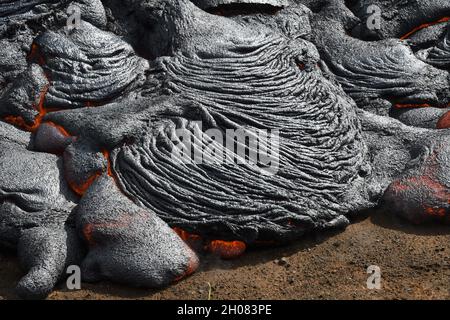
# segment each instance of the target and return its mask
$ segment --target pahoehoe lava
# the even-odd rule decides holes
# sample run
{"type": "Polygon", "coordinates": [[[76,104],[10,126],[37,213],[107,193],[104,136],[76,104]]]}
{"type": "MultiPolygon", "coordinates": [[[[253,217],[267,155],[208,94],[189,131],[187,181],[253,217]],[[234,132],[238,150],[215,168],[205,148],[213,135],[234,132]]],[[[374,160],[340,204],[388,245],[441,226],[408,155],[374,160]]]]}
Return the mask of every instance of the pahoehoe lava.
{"type": "Polygon", "coordinates": [[[0,246],[16,250],[25,274],[16,287],[22,298],[45,298],[64,277],[68,265],[80,265],[83,281],[109,280],[139,287],[163,287],[194,273],[199,264],[198,251],[207,250],[229,259],[242,254],[247,246],[298,241],[303,234],[331,229],[343,229],[356,217],[369,208],[384,207],[413,223],[450,223],[450,25],[449,1],[421,0],[404,2],[352,0],[198,0],[10,1],[0,3],[0,246]],[[258,153],[258,147],[246,140],[236,142],[232,132],[251,137],[261,131],[278,133],[277,152],[270,165],[261,161],[249,164],[244,156],[258,153]],[[374,3],[382,9],[380,29],[367,29],[366,8],[374,3]],[[205,160],[180,161],[174,154],[180,155],[192,141],[205,160]],[[80,7],[80,24],[69,30],[71,4],[80,7]],[[233,140],[232,146],[209,135],[211,131],[233,140]],[[213,161],[218,153],[227,161],[213,161]]]}

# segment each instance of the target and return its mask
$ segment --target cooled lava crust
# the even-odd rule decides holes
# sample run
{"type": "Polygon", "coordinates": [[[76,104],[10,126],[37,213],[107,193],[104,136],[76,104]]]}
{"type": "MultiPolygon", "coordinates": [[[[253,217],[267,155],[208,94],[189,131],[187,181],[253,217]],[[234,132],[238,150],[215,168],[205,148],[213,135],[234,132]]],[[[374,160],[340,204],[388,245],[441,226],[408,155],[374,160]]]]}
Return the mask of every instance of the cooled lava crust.
{"type": "MultiPolygon", "coordinates": [[[[387,1],[383,0],[136,0],[0,1],[0,231],[0,245],[17,250],[25,274],[16,287],[22,298],[45,298],[65,275],[68,265],[80,265],[83,281],[108,280],[141,287],[164,287],[191,275],[199,265],[198,253],[208,251],[226,259],[240,256],[249,246],[297,241],[306,233],[346,227],[354,217],[377,205],[414,223],[450,223],[450,1],[444,0],[387,1]],[[237,151],[205,134],[212,129],[224,133],[231,129],[251,134],[257,130],[279,131],[279,162],[276,174],[266,174],[262,164],[249,165],[241,162],[179,162],[172,154],[194,139],[201,151],[214,150],[234,160],[237,151]],[[380,8],[380,28],[369,28],[367,6],[375,4],[380,8]],[[72,17],[68,7],[78,5],[82,23],[72,30],[65,27],[72,17]],[[187,141],[174,139],[179,128],[188,133],[187,141]]],[[[253,153],[255,146],[247,142],[241,147],[253,153]]]]}

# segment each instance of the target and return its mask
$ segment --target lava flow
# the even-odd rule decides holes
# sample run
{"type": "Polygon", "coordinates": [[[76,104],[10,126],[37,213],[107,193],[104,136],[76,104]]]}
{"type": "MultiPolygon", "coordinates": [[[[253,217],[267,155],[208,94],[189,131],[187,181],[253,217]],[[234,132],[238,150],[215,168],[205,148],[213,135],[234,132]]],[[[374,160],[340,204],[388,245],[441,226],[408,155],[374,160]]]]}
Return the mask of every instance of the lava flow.
{"type": "Polygon", "coordinates": [[[424,29],[441,23],[445,23],[450,21],[450,17],[443,17],[437,21],[423,24],[415,28],[400,38],[401,40],[405,40],[409,38],[414,34],[419,31],[424,29]]]}
{"type": "Polygon", "coordinates": [[[439,120],[436,127],[438,129],[446,129],[450,128],[450,111],[446,113],[439,119],[439,120]]]}
{"type": "Polygon", "coordinates": [[[89,245],[90,246],[95,246],[96,244],[94,240],[94,236],[93,235],[96,229],[113,229],[124,228],[128,227],[131,223],[132,221],[131,217],[127,215],[124,215],[118,218],[117,217],[117,221],[105,223],[94,223],[86,224],[83,228],[83,234],[85,238],[89,245]]]}
{"type": "Polygon", "coordinates": [[[44,106],[45,97],[49,89],[49,85],[46,85],[40,93],[39,98],[39,102],[37,106],[33,106],[39,113],[35,119],[32,125],[27,124],[23,117],[19,116],[9,116],[5,117],[5,121],[9,123],[19,127],[27,131],[31,132],[35,132],[39,127],[42,123],[43,119],[47,113],[47,111],[44,106]]]}
{"type": "Polygon", "coordinates": [[[212,253],[219,256],[223,259],[234,259],[240,257],[246,250],[246,243],[239,241],[231,241],[213,240],[207,246],[207,250],[212,253]]]}
{"type": "Polygon", "coordinates": [[[46,121],[45,124],[55,128],[65,137],[69,137],[73,136],[69,133],[68,133],[66,129],[61,126],[54,123],[50,121],[46,121]]]}
{"type": "Polygon", "coordinates": [[[198,250],[202,249],[215,255],[219,256],[223,259],[232,259],[240,257],[246,250],[247,247],[245,243],[241,241],[231,241],[215,240],[209,241],[205,246],[203,239],[198,235],[189,233],[179,228],[176,227],[172,229],[180,236],[180,238],[184,241],[194,250],[198,250]]]}
{"type": "Polygon", "coordinates": [[[97,178],[101,176],[101,172],[98,172],[96,173],[88,178],[88,179],[81,184],[78,185],[74,183],[69,183],[70,188],[80,197],[84,195],[88,189],[97,178]]]}
{"type": "MultiPolygon", "coordinates": [[[[103,173],[103,172],[104,171],[100,170],[93,174],[81,184],[76,184],[68,180],[69,185],[72,190],[79,196],[83,196],[95,180],[100,177],[103,173]]],[[[103,149],[102,153],[105,158],[107,162],[107,167],[106,171],[108,175],[109,176],[113,178],[116,184],[117,185],[118,185],[115,177],[113,173],[112,172],[110,160],[109,151],[103,149]]]]}
{"type": "Polygon", "coordinates": [[[422,103],[424,104],[395,104],[395,108],[401,109],[412,108],[427,108],[431,107],[431,105],[426,103],[422,103]]]}
{"type": "Polygon", "coordinates": [[[179,276],[174,279],[174,282],[178,282],[183,279],[191,275],[197,270],[199,263],[198,259],[196,257],[192,256],[191,255],[188,266],[185,272],[179,276]]]}
{"type": "Polygon", "coordinates": [[[41,66],[45,64],[45,60],[44,56],[40,53],[40,49],[38,45],[35,43],[33,43],[31,47],[30,53],[28,54],[27,59],[30,61],[34,60],[41,66]]]}
{"type": "MultiPolygon", "coordinates": [[[[39,127],[42,123],[43,119],[48,111],[44,106],[45,98],[50,86],[48,83],[40,92],[38,105],[33,104],[33,108],[37,110],[39,113],[31,125],[24,120],[22,116],[15,116],[11,115],[5,117],[5,121],[18,127],[30,132],[35,132],[39,127]]],[[[30,51],[27,57],[27,61],[33,61],[37,62],[41,66],[45,64],[45,60],[42,54],[41,54],[39,46],[35,43],[33,43],[30,51]]],[[[50,83],[49,75],[45,74],[45,75],[50,83]]]]}

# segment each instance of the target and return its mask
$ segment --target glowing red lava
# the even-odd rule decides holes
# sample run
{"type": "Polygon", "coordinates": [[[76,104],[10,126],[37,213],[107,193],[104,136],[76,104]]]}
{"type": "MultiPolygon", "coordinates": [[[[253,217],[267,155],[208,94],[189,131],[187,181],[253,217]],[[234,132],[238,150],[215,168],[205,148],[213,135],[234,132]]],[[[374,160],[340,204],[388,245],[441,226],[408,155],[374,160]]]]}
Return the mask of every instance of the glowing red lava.
{"type": "Polygon", "coordinates": [[[415,28],[411,31],[406,34],[399,39],[403,40],[407,39],[417,32],[423,29],[433,26],[437,24],[448,22],[450,21],[450,17],[443,17],[437,21],[423,24],[415,28]]]}
{"type": "Polygon", "coordinates": [[[132,219],[129,215],[124,215],[119,217],[116,222],[104,223],[92,223],[86,224],[83,228],[83,234],[86,241],[88,242],[89,246],[95,246],[95,242],[93,238],[93,232],[97,229],[103,228],[104,229],[113,229],[124,228],[128,227],[131,223],[132,219]]]}
{"type": "Polygon", "coordinates": [[[188,233],[187,231],[183,230],[180,228],[175,227],[173,229],[184,242],[191,248],[195,250],[198,249],[202,248],[203,241],[201,237],[199,235],[188,233]]]}
{"type": "Polygon", "coordinates": [[[101,176],[101,172],[97,172],[91,176],[85,181],[82,183],[78,185],[72,182],[68,182],[69,185],[72,190],[80,197],[84,195],[88,189],[97,178],[101,176]]]}
{"type": "Polygon", "coordinates": [[[34,60],[41,66],[45,64],[45,59],[41,53],[40,50],[39,46],[35,43],[33,43],[31,47],[30,53],[28,54],[27,59],[30,60],[34,60]]]}
{"type": "Polygon", "coordinates": [[[71,137],[72,135],[67,132],[66,129],[61,126],[49,121],[47,121],[44,123],[55,128],[65,137],[71,137]]]}
{"type": "Polygon", "coordinates": [[[174,279],[174,282],[177,282],[191,275],[197,270],[199,263],[197,258],[192,256],[191,255],[189,262],[189,264],[185,272],[181,275],[174,279]]]}
{"type": "Polygon", "coordinates": [[[439,119],[439,120],[436,127],[438,129],[446,129],[450,128],[450,111],[446,113],[439,119]]]}
{"type": "MultiPolygon", "coordinates": [[[[69,185],[72,190],[80,197],[84,195],[93,182],[103,174],[103,170],[99,170],[91,176],[85,181],[82,184],[78,185],[72,182],[69,182],[69,185]]],[[[109,155],[109,151],[103,149],[102,153],[104,156],[107,162],[107,172],[108,176],[112,177],[116,183],[117,186],[117,180],[116,182],[115,177],[112,172],[110,160],[109,155]]]]}

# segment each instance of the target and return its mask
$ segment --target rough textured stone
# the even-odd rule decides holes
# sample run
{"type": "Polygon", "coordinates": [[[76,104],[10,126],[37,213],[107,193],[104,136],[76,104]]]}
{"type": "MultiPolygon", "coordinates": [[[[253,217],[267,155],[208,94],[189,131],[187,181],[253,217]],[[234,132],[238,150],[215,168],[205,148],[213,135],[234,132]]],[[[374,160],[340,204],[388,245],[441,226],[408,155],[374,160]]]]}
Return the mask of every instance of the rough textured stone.
{"type": "MultiPolygon", "coordinates": [[[[364,210],[380,205],[414,223],[450,221],[450,183],[450,91],[448,67],[448,1],[282,0],[167,0],[31,1],[3,1],[0,5],[0,219],[0,245],[17,249],[25,274],[16,288],[23,298],[44,298],[65,275],[67,265],[80,264],[84,281],[110,280],[136,286],[159,287],[171,284],[196,271],[198,256],[182,241],[230,259],[243,253],[246,247],[258,243],[297,241],[304,233],[344,227],[364,210]],[[237,151],[206,134],[213,129],[227,138],[227,130],[241,130],[241,134],[254,135],[256,130],[279,131],[279,153],[271,164],[237,162],[237,151]],[[190,139],[207,152],[204,161],[181,162],[173,155],[184,148],[190,139]],[[367,30],[367,5],[376,3],[382,10],[381,30],[367,30]],[[78,29],[67,31],[68,5],[79,5],[83,21],[78,29]],[[211,161],[214,151],[233,161],[222,163],[211,161]],[[186,141],[177,136],[180,129],[186,134],[186,141]]],[[[238,144],[249,154],[258,150],[249,141],[238,144]]]]}

